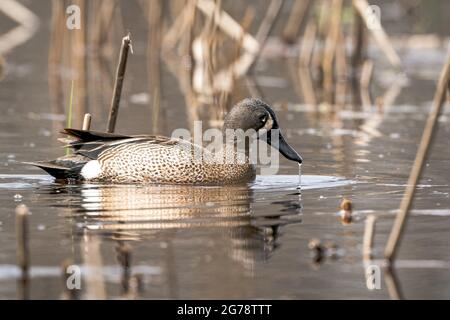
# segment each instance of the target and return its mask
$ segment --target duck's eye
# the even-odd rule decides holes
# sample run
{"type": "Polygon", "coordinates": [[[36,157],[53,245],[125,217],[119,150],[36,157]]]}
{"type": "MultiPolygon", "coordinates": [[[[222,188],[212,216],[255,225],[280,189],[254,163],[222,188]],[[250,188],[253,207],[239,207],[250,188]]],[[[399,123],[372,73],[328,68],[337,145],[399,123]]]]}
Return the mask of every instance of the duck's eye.
{"type": "Polygon", "coordinates": [[[263,116],[262,114],[259,118],[262,123],[265,123],[266,122],[268,117],[267,116],[265,113],[263,116]]]}

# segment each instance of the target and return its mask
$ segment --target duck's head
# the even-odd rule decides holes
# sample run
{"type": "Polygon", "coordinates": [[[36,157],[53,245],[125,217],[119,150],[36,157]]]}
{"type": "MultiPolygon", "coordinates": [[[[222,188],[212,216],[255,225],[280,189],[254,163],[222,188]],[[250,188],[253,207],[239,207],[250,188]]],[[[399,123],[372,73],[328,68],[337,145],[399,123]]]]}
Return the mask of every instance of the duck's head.
{"type": "Polygon", "coordinates": [[[258,133],[258,139],[265,141],[270,145],[275,148],[285,157],[300,164],[302,163],[302,158],[286,141],[281,133],[275,113],[269,105],[259,99],[251,98],[243,100],[235,105],[226,116],[224,120],[224,129],[231,129],[236,130],[241,129],[245,131],[253,129],[258,133]],[[274,141],[278,140],[278,143],[274,142],[274,141]],[[278,139],[274,135],[275,133],[278,139]]]}

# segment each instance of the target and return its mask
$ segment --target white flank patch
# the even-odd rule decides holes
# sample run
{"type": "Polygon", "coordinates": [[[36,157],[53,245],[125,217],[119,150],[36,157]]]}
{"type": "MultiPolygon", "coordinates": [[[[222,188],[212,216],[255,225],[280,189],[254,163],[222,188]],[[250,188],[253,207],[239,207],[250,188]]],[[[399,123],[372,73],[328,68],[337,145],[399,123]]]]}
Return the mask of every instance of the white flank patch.
{"type": "Polygon", "coordinates": [[[96,160],[92,160],[90,161],[84,165],[81,171],[81,175],[82,175],[84,179],[89,180],[97,178],[101,173],[102,172],[100,163],[96,160]]]}

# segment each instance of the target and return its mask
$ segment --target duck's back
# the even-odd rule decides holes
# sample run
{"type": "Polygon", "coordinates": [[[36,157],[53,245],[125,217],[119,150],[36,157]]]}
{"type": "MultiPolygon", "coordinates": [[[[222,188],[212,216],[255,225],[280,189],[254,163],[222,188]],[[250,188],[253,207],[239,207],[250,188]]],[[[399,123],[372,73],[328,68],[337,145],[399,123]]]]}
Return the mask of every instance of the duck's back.
{"type": "Polygon", "coordinates": [[[74,157],[87,159],[83,162],[77,161],[75,166],[71,166],[66,157],[63,165],[60,159],[50,162],[36,164],[59,179],[65,176],[95,182],[130,183],[150,183],[199,184],[227,184],[252,181],[255,176],[254,166],[245,161],[238,164],[225,162],[222,154],[213,154],[202,147],[185,140],[158,136],[125,136],[70,129],[66,129],[66,133],[77,138],[70,143],[74,150],[74,157]]]}

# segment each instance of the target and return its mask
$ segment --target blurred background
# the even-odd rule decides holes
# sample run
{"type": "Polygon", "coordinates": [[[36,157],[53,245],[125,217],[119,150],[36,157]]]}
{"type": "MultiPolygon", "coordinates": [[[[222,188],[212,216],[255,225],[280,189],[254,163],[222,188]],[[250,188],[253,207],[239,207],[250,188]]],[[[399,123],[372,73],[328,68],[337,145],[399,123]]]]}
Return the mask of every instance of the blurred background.
{"type": "MultiPolygon", "coordinates": [[[[450,2],[443,0],[380,1],[370,0],[169,0],[71,0],[1,0],[0,7],[0,159],[1,188],[0,242],[6,246],[0,253],[0,298],[16,296],[14,269],[7,269],[15,262],[14,207],[23,200],[33,208],[34,262],[54,266],[35,282],[31,297],[58,298],[61,288],[58,269],[63,258],[81,259],[87,242],[101,248],[103,258],[112,265],[118,264],[108,253],[113,252],[120,232],[128,232],[119,243],[130,241],[136,253],[135,263],[146,277],[145,298],[396,298],[387,286],[375,291],[367,290],[360,258],[364,219],[369,213],[388,216],[378,222],[375,253],[380,257],[409,173],[442,68],[449,56],[450,2]],[[222,213],[250,213],[270,220],[284,212],[302,218],[281,237],[257,229],[263,226],[280,226],[280,221],[241,224],[240,214],[223,226],[220,238],[215,231],[222,220],[205,216],[208,227],[198,229],[195,223],[167,227],[156,223],[155,203],[147,201],[149,194],[161,193],[155,189],[135,190],[55,187],[36,170],[19,162],[56,158],[65,152],[57,141],[59,131],[67,125],[80,129],[85,113],[92,113],[92,130],[106,130],[122,38],[130,32],[133,52],[129,54],[116,129],[117,133],[170,135],[175,128],[190,128],[195,120],[203,120],[203,127],[221,127],[223,117],[236,101],[252,96],[261,98],[274,106],[288,141],[304,157],[303,174],[345,181],[338,189],[329,184],[304,190],[301,201],[291,188],[270,189],[275,185],[256,182],[256,190],[195,191],[185,189],[162,192],[163,201],[171,201],[174,194],[184,199],[193,192],[201,213],[208,213],[217,205],[222,213]],[[341,247],[341,260],[312,266],[308,241],[317,237],[336,243],[341,247]],[[141,210],[150,209],[147,225],[128,224],[110,212],[141,210]],[[357,210],[353,223],[343,225],[336,216],[342,198],[351,198],[357,210]],[[80,29],[69,29],[66,23],[74,14],[65,12],[71,4],[80,8],[80,29]],[[87,217],[106,211],[111,214],[90,221],[87,217]]],[[[402,246],[399,277],[405,296],[413,298],[450,298],[448,240],[450,156],[448,145],[450,110],[447,105],[439,121],[439,129],[417,196],[413,215],[402,246]]],[[[119,297],[121,282],[111,279],[121,272],[105,268],[107,297],[119,297]]],[[[281,158],[280,175],[296,175],[299,169],[281,158]]],[[[178,220],[187,217],[175,210],[178,220]]],[[[191,204],[180,202],[180,209],[191,204]]]]}
{"type": "MultiPolygon", "coordinates": [[[[237,4],[230,1],[114,1],[45,1],[41,3],[8,0],[2,3],[0,50],[2,65],[1,97],[5,115],[20,116],[33,120],[47,114],[51,122],[30,136],[55,135],[70,120],[72,127],[80,127],[86,111],[93,115],[93,129],[104,130],[111,102],[115,74],[122,37],[130,31],[134,50],[128,61],[116,131],[127,133],[155,133],[169,135],[175,128],[190,128],[195,120],[203,120],[203,127],[220,127],[223,116],[236,101],[249,96],[260,97],[281,110],[307,111],[300,118],[299,113],[280,115],[295,125],[294,131],[302,127],[321,125],[341,129],[349,111],[364,111],[378,117],[393,104],[429,102],[434,92],[434,83],[447,53],[447,1],[383,1],[359,2],[354,6],[352,1],[247,1],[237,4]],[[65,11],[72,3],[80,8],[79,29],[69,29],[66,24],[71,15],[65,11]],[[74,85],[72,115],[68,117],[72,81],[74,85]]],[[[5,121],[6,131],[29,130],[31,126],[23,121],[5,121]]],[[[376,131],[369,128],[375,120],[361,119],[365,124],[360,127],[370,134],[376,131]]],[[[52,140],[45,138],[45,143],[53,147],[52,140]]]]}

